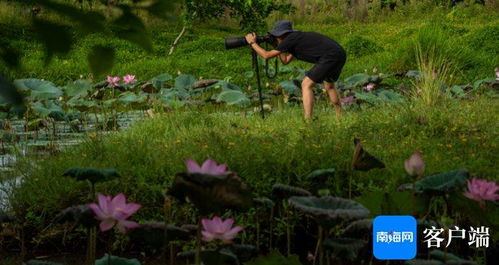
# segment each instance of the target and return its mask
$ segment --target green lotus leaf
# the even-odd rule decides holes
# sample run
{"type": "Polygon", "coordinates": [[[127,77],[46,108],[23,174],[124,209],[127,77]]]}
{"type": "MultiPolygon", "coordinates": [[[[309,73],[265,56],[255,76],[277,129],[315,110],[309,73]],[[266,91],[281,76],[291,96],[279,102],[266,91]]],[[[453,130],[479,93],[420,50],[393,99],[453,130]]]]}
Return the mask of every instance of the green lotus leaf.
{"type": "Polygon", "coordinates": [[[229,105],[234,105],[244,107],[250,105],[250,100],[243,92],[235,90],[227,90],[223,91],[217,96],[216,101],[219,102],[224,102],[228,104],[229,105]]]}
{"type": "Polygon", "coordinates": [[[384,102],[389,103],[400,103],[404,102],[404,99],[402,95],[391,90],[381,90],[379,91],[378,91],[376,95],[377,95],[379,99],[380,99],[384,102]]]}
{"type": "Polygon", "coordinates": [[[370,237],[372,233],[372,229],[373,219],[368,218],[370,219],[362,219],[351,222],[345,229],[343,235],[344,237],[351,238],[359,238],[370,237]]]}
{"type": "Polygon", "coordinates": [[[144,95],[137,95],[134,93],[130,91],[128,91],[123,93],[119,96],[119,100],[126,105],[128,105],[134,103],[142,103],[146,101],[147,99],[148,98],[144,95]]]}
{"type": "Polygon", "coordinates": [[[19,89],[19,91],[25,92],[29,94],[33,99],[43,100],[50,99],[57,99],[64,93],[51,82],[46,81],[38,79],[30,78],[32,79],[18,79],[13,82],[14,86],[19,89]]]}
{"type": "Polygon", "coordinates": [[[27,265],[63,265],[62,263],[52,262],[53,261],[37,260],[31,259],[24,263],[27,265]]]}
{"type": "MultiPolygon", "coordinates": [[[[200,252],[201,260],[204,265],[236,265],[240,264],[237,256],[228,249],[223,248],[219,250],[204,250],[200,252]]],[[[193,260],[195,256],[196,250],[190,250],[188,251],[184,251],[177,254],[177,258],[184,259],[193,260]]]]}
{"type": "Polygon", "coordinates": [[[462,265],[474,265],[478,264],[476,262],[463,259],[455,255],[450,253],[446,253],[443,251],[436,249],[430,251],[430,256],[435,259],[445,262],[445,264],[462,265]]]}
{"type": "Polygon", "coordinates": [[[169,224],[167,225],[163,222],[146,222],[139,225],[139,227],[130,230],[128,234],[130,238],[133,242],[155,248],[161,248],[166,243],[173,241],[182,241],[189,240],[192,236],[191,232],[185,229],[169,224]]]}
{"type": "Polygon", "coordinates": [[[242,92],[242,89],[238,86],[232,83],[222,80],[220,80],[218,84],[214,87],[221,87],[222,89],[222,91],[230,91],[235,90],[233,91],[238,91],[242,92]]]}
{"type": "Polygon", "coordinates": [[[367,84],[369,81],[370,76],[366,74],[362,73],[360,73],[349,77],[344,80],[345,82],[346,83],[353,86],[361,86],[367,84]]]}
{"type": "Polygon", "coordinates": [[[327,183],[335,176],[335,169],[333,168],[327,168],[325,169],[317,169],[313,171],[309,174],[304,177],[304,178],[308,185],[314,192],[316,192],[320,190],[325,188],[327,183]]]}
{"type": "Polygon", "coordinates": [[[293,196],[311,196],[312,194],[308,191],[304,189],[287,185],[281,184],[274,184],[272,187],[272,197],[273,197],[279,200],[285,200],[293,196]]]}
{"type": "Polygon", "coordinates": [[[95,261],[95,265],[139,265],[141,264],[139,260],[135,259],[129,259],[111,255],[109,259],[108,253],[107,255],[106,253],[103,257],[95,261]]]}
{"type": "Polygon", "coordinates": [[[88,96],[88,95],[93,88],[91,83],[90,82],[86,80],[81,79],[75,81],[68,84],[64,87],[64,92],[68,97],[73,98],[82,98],[88,96]]]}
{"type": "Polygon", "coordinates": [[[91,100],[87,100],[81,99],[77,97],[74,97],[67,101],[66,103],[69,107],[74,108],[80,111],[85,112],[97,106],[95,102],[91,100]]]}
{"type": "Polygon", "coordinates": [[[419,78],[421,76],[421,72],[416,70],[412,70],[408,71],[405,75],[406,77],[419,78]]]}
{"type": "Polygon", "coordinates": [[[245,263],[245,265],[302,265],[299,260],[298,256],[294,255],[291,255],[287,257],[282,256],[279,252],[275,251],[273,251],[268,255],[259,257],[249,262],[245,263]]]}
{"type": "Polygon", "coordinates": [[[245,210],[251,207],[253,203],[251,189],[234,173],[217,176],[212,175],[192,174],[181,173],[177,175],[171,188],[167,193],[183,202],[187,198],[203,213],[223,212],[227,209],[245,210]]]}
{"type": "Polygon", "coordinates": [[[357,101],[364,102],[366,102],[373,105],[377,105],[383,103],[383,100],[374,93],[360,92],[355,92],[354,95],[357,101]]]}
{"type": "Polygon", "coordinates": [[[184,74],[180,74],[175,80],[175,86],[174,84],[175,89],[191,90],[196,80],[193,76],[184,74]]]}
{"type": "Polygon", "coordinates": [[[55,216],[54,221],[56,223],[74,222],[82,225],[85,227],[92,227],[97,226],[99,222],[95,219],[95,215],[93,211],[88,207],[88,204],[79,205],[70,207],[62,210],[55,216]]]}
{"type": "Polygon", "coordinates": [[[351,238],[338,238],[334,239],[326,239],[323,244],[324,247],[332,250],[334,256],[340,258],[348,260],[352,260],[357,258],[359,251],[366,245],[368,241],[351,238]]]}
{"type": "Polygon", "coordinates": [[[172,76],[166,73],[162,74],[161,74],[151,79],[151,81],[150,81],[154,87],[154,88],[159,89],[165,88],[168,87],[167,81],[168,81],[172,80],[172,76]]]}
{"type": "Polygon", "coordinates": [[[161,102],[165,102],[173,100],[185,100],[190,98],[190,94],[184,89],[166,89],[161,91],[160,98],[161,102]]]}
{"type": "Polygon", "coordinates": [[[363,149],[361,142],[359,139],[354,139],[355,149],[352,161],[352,168],[356,170],[364,171],[368,171],[375,168],[385,168],[385,167],[384,163],[363,149]]]}
{"type": "Polygon", "coordinates": [[[298,210],[315,218],[317,222],[326,225],[332,224],[341,221],[349,221],[364,218],[369,214],[369,211],[362,205],[352,200],[341,198],[328,196],[320,197],[310,196],[308,197],[292,197],[288,200],[290,205],[298,210]]]}
{"type": "Polygon", "coordinates": [[[440,261],[436,260],[428,260],[416,259],[412,259],[414,260],[409,260],[405,261],[405,264],[408,265],[444,265],[444,263],[440,261]]]}
{"type": "Polygon", "coordinates": [[[295,82],[294,82],[291,80],[286,80],[288,81],[284,81],[279,84],[282,89],[283,87],[283,92],[288,95],[291,96],[301,96],[301,85],[300,87],[296,86],[295,82]]]}
{"type": "Polygon", "coordinates": [[[273,208],[275,206],[275,202],[270,199],[263,197],[261,198],[257,198],[253,199],[253,201],[256,207],[271,208],[273,208]]]}
{"type": "Polygon", "coordinates": [[[416,192],[421,193],[434,193],[439,194],[446,193],[454,191],[460,191],[464,189],[467,180],[470,176],[466,169],[459,169],[445,173],[429,176],[416,182],[414,186],[416,192]]]}
{"type": "Polygon", "coordinates": [[[48,117],[52,118],[57,121],[64,121],[66,116],[62,108],[57,104],[51,101],[46,101],[42,102],[39,101],[35,102],[31,102],[30,107],[39,117],[44,118],[48,117]]]}
{"type": "Polygon", "coordinates": [[[112,168],[83,168],[75,167],[67,170],[62,176],[68,176],[74,178],[79,181],[88,180],[93,183],[109,181],[120,176],[116,169],[112,168]]]}

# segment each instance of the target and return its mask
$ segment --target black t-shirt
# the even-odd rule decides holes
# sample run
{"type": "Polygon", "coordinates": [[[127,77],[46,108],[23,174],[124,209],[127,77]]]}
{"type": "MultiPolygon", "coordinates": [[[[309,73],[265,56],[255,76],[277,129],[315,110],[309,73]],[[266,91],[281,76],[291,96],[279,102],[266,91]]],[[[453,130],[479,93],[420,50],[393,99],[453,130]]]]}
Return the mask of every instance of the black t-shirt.
{"type": "Polygon", "coordinates": [[[295,57],[300,60],[312,63],[318,63],[320,58],[326,59],[327,58],[331,58],[337,56],[344,56],[346,51],[335,41],[321,34],[313,32],[306,32],[296,31],[288,34],[282,42],[277,45],[276,50],[286,53],[290,53],[295,57]]]}

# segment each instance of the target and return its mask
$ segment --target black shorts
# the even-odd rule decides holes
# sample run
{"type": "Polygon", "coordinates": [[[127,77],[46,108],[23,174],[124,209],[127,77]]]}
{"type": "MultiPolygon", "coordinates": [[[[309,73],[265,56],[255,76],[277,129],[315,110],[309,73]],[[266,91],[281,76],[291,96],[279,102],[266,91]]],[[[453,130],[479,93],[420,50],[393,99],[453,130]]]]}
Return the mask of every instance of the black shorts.
{"type": "Polygon", "coordinates": [[[310,79],[316,83],[321,83],[324,81],[331,83],[333,83],[337,81],[341,73],[343,67],[346,61],[346,53],[338,53],[333,55],[326,55],[320,58],[319,60],[306,74],[310,79]]]}

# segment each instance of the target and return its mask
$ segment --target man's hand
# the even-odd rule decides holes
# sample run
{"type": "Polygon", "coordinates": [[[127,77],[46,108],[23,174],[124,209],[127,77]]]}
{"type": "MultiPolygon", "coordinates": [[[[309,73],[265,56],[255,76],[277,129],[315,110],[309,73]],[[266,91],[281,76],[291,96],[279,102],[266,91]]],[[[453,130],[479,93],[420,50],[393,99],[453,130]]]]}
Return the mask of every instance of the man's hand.
{"type": "Polygon", "coordinates": [[[250,33],[245,36],[246,40],[248,43],[249,44],[257,43],[256,42],[256,33],[252,32],[253,33],[250,33]]]}

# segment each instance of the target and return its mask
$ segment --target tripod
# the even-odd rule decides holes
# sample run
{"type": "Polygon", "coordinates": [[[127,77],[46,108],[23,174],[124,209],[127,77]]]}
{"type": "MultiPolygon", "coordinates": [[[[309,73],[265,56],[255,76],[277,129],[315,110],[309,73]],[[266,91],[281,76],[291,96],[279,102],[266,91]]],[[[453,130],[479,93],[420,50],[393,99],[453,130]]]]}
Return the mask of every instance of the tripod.
{"type": "MultiPolygon", "coordinates": [[[[261,83],[260,73],[257,54],[255,50],[251,49],[252,53],[252,63],[256,78],[258,91],[260,107],[260,111],[262,119],[266,118],[265,117],[265,113],[263,105],[263,99],[261,83]]],[[[278,72],[278,62],[276,57],[275,66],[275,72],[272,76],[269,72],[269,64],[267,59],[265,62],[265,74],[267,78],[272,79],[276,77],[278,72]]]]}

